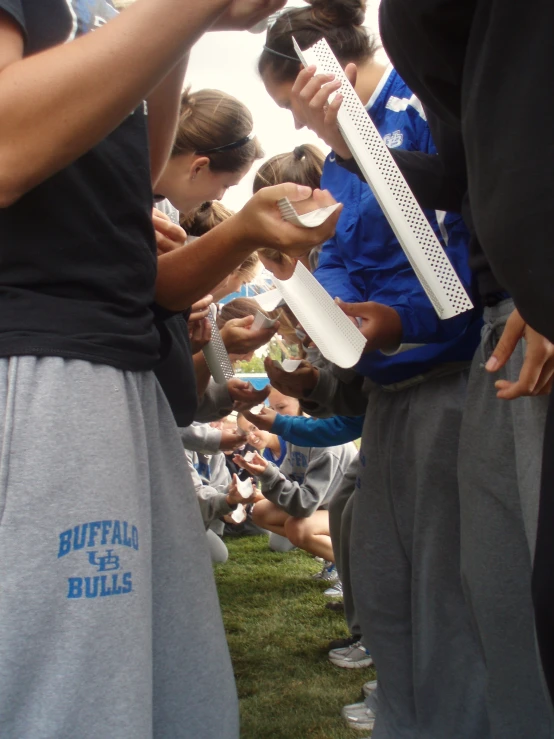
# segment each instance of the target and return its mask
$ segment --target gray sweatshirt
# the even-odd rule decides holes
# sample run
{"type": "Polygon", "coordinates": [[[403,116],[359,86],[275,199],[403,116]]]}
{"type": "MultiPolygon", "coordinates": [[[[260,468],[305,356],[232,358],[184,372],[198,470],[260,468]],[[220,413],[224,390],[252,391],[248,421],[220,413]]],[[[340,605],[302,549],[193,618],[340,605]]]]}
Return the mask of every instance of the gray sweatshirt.
{"type": "Polygon", "coordinates": [[[231,478],[226,466],[224,454],[220,452],[212,456],[201,454],[187,450],[186,457],[191,473],[204,524],[208,528],[213,521],[233,511],[236,506],[229,506],[226,500],[227,491],[231,478]]]}
{"type": "Polygon", "coordinates": [[[312,515],[317,509],[327,509],[333,493],[358,451],[352,443],[331,447],[317,448],[300,447],[287,442],[287,452],[280,469],[270,462],[260,479],[264,496],[283,509],[293,517],[306,518],[312,515]]]}

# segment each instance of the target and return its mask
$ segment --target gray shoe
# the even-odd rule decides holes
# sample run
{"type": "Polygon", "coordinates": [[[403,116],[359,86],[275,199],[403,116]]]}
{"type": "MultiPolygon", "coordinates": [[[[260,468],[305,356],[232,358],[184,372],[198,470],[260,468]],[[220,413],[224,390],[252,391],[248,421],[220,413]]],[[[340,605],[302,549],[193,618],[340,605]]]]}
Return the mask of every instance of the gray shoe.
{"type": "Polygon", "coordinates": [[[343,668],[352,669],[358,669],[368,667],[372,665],[373,661],[370,654],[360,640],[351,646],[340,649],[333,649],[328,654],[329,660],[335,665],[343,668]]]}
{"type": "Polygon", "coordinates": [[[349,705],[343,707],[341,714],[350,728],[366,731],[368,730],[372,731],[375,723],[375,713],[363,702],[349,705]]]}
{"type": "Polygon", "coordinates": [[[369,681],[363,685],[362,690],[364,697],[369,697],[377,688],[378,683],[379,682],[377,680],[369,681]]]}
{"type": "Polygon", "coordinates": [[[328,561],[324,563],[321,571],[312,576],[312,579],[326,581],[331,582],[335,582],[338,578],[338,573],[335,564],[328,561]]]}

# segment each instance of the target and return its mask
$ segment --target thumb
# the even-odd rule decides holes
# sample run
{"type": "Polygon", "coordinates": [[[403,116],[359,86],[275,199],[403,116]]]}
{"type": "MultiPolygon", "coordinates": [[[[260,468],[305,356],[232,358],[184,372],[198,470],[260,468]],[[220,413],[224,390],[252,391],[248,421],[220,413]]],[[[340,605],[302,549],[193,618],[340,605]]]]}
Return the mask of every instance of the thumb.
{"type": "Polygon", "coordinates": [[[289,183],[285,183],[271,188],[265,188],[266,191],[272,191],[272,199],[276,201],[286,197],[292,202],[296,202],[308,199],[312,194],[312,189],[306,186],[289,183]]]}
{"type": "Polygon", "coordinates": [[[335,302],[341,309],[346,315],[356,317],[362,316],[362,309],[365,303],[349,303],[342,301],[339,297],[335,297],[335,302]]]}
{"type": "Polygon", "coordinates": [[[242,318],[232,319],[234,327],[243,327],[247,328],[251,326],[254,321],[254,315],[249,315],[251,316],[246,316],[242,318]]]}
{"type": "Polygon", "coordinates": [[[357,79],[357,67],[354,63],[350,63],[346,65],[344,71],[346,76],[353,87],[355,86],[357,79]]]}
{"type": "Polygon", "coordinates": [[[494,372],[503,367],[511,356],[514,350],[522,336],[525,328],[525,322],[516,310],[510,316],[498,343],[491,356],[484,367],[490,372],[494,372]]]}

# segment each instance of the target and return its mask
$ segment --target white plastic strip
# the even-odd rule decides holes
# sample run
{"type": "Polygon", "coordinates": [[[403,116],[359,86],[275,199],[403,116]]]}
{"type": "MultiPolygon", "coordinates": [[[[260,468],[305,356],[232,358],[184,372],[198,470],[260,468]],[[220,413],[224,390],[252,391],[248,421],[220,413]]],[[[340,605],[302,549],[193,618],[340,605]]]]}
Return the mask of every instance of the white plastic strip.
{"type": "Polygon", "coordinates": [[[237,489],[239,493],[243,499],[248,499],[253,495],[254,491],[252,480],[249,478],[243,481],[238,478],[237,485],[237,489]]]}
{"type": "Polygon", "coordinates": [[[277,362],[277,365],[286,372],[291,373],[295,371],[301,364],[301,360],[285,359],[281,362],[277,362]]]}
{"type": "Polygon", "coordinates": [[[273,327],[278,319],[271,319],[259,311],[257,311],[251,329],[254,330],[268,329],[273,327]]]}
{"type": "Polygon", "coordinates": [[[325,222],[340,205],[339,203],[311,211],[301,215],[298,213],[288,198],[283,198],[277,202],[283,219],[288,221],[297,226],[308,228],[316,228],[325,222]]]}
{"type": "Polygon", "coordinates": [[[274,310],[284,302],[281,294],[275,289],[271,289],[253,296],[253,298],[263,310],[270,312],[274,310]]]}
{"type": "Polygon", "coordinates": [[[303,264],[298,262],[293,275],[290,279],[283,281],[273,277],[277,288],[306,332],[325,358],[342,368],[352,367],[358,362],[365,347],[366,339],[359,330],[349,319],[303,264]]]}
{"type": "Polygon", "coordinates": [[[446,319],[472,309],[472,303],[435,234],[376,128],[325,39],[322,39],[309,49],[302,52],[295,41],[294,46],[304,66],[315,65],[320,73],[334,74],[342,83],[340,90],[343,100],[338,116],[339,127],[346,142],[381,207],[429,298],[440,318],[446,319]]]}
{"type": "Polygon", "coordinates": [[[203,349],[205,359],[211,374],[215,382],[219,384],[224,384],[228,380],[234,377],[234,371],[227,352],[216,323],[217,308],[213,303],[210,307],[209,317],[211,324],[211,339],[203,349]]]}

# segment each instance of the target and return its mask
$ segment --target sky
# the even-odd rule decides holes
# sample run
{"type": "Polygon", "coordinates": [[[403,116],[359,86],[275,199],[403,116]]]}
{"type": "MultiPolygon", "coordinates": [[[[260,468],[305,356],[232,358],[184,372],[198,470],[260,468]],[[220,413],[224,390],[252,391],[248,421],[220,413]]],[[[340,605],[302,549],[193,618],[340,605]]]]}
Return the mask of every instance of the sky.
{"type": "MultiPolygon", "coordinates": [[[[267,94],[256,69],[257,62],[265,39],[265,34],[254,34],[247,32],[221,32],[206,34],[193,48],[187,74],[186,82],[195,90],[208,87],[222,90],[240,99],[251,111],[254,121],[254,128],[267,158],[283,152],[290,152],[298,145],[305,143],[316,143],[327,154],[328,147],[306,128],[296,132],[290,112],[278,108],[267,94]]],[[[255,172],[263,160],[259,160],[238,186],[229,190],[222,203],[234,210],[240,209],[252,194],[252,184],[255,172]]],[[[371,33],[378,33],[377,15],[379,0],[367,0],[366,24],[371,33]]],[[[288,3],[288,8],[304,4],[298,0],[288,3]]]]}

